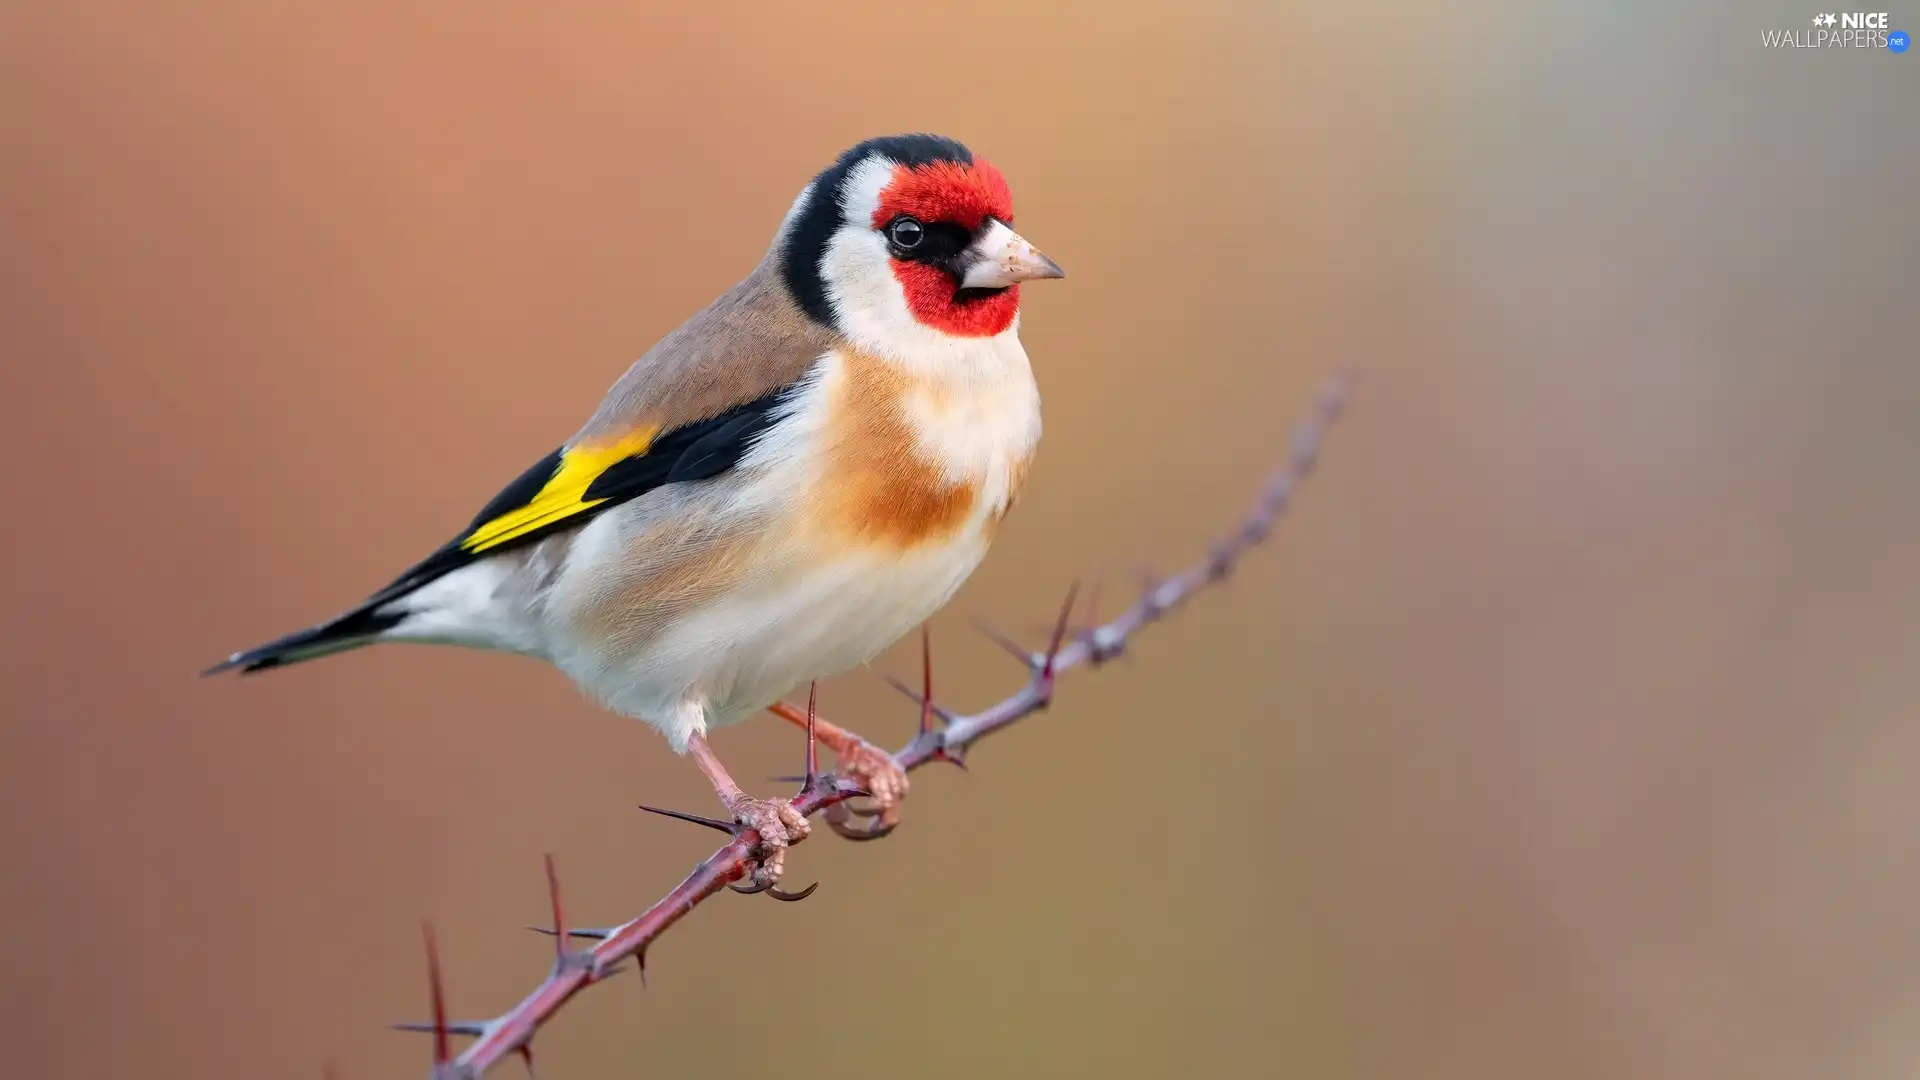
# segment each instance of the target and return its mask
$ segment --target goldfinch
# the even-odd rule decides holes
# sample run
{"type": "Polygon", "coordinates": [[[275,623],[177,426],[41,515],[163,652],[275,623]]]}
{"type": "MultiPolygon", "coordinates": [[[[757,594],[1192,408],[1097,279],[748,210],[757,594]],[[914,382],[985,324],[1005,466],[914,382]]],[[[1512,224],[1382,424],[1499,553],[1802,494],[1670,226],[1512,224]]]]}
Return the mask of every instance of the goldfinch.
{"type": "MultiPolygon", "coordinates": [[[[756,269],[648,351],[614,385],[581,430],[494,496],[463,532],[351,610],[327,622],[232,656],[209,671],[257,672],[383,642],[432,643],[532,656],[553,664],[606,709],[649,723],[705,773],[728,812],[763,838],[762,880],[778,880],[786,846],[807,836],[808,823],[782,800],[749,797],[710,749],[708,733],[772,706],[798,685],[861,665],[941,609],[978,565],[1019,495],[1042,432],[1040,398],[1018,331],[1021,282],[1065,276],[1060,267],[1014,231],[1011,193],[1000,171],[953,139],[919,133],[870,139],[849,149],[801,190],[756,269]]],[[[824,726],[820,734],[891,819],[908,785],[889,758],[852,734],[824,726]]]]}

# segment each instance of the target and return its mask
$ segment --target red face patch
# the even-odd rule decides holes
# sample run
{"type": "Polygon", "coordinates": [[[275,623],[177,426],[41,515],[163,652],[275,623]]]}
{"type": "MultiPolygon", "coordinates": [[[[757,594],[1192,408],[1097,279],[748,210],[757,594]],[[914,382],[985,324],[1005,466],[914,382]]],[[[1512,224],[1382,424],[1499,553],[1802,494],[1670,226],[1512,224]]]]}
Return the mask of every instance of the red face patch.
{"type": "MultiPolygon", "coordinates": [[[[1013,210],[1010,190],[1000,170],[978,157],[972,166],[942,160],[915,168],[897,167],[888,186],[882,191],[871,223],[881,229],[899,215],[909,215],[925,223],[950,222],[974,232],[990,217],[1011,225],[1013,210]]],[[[956,336],[994,336],[1010,327],[1018,309],[1018,285],[993,295],[969,300],[956,300],[954,278],[938,267],[896,258],[891,260],[893,272],[901,285],[910,311],[919,322],[956,336]]]]}
{"type": "Polygon", "coordinates": [[[1010,190],[1000,170],[978,157],[972,166],[940,160],[914,169],[898,166],[888,186],[882,192],[872,220],[875,228],[882,228],[896,216],[907,214],[926,222],[951,222],[973,231],[989,216],[1010,224],[1014,216],[1010,190]]]}

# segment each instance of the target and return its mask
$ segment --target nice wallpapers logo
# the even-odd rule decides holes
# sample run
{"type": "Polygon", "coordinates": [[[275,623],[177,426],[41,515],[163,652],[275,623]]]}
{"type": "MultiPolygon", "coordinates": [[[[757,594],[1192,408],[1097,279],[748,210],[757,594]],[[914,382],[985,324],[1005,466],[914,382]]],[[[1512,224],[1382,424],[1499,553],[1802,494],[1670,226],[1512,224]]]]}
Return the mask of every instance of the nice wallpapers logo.
{"type": "Polygon", "coordinates": [[[1817,13],[1810,19],[1811,27],[1762,31],[1763,48],[1870,48],[1883,49],[1892,54],[1903,54],[1910,48],[1910,36],[1907,32],[1891,29],[1888,12],[1817,13]]]}

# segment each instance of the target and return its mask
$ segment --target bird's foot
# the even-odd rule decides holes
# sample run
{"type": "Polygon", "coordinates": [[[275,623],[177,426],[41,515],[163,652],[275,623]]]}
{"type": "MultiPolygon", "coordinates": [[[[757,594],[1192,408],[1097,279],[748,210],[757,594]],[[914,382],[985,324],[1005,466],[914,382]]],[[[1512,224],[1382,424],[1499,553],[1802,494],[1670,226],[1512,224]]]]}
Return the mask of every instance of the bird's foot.
{"type": "Polygon", "coordinates": [[[771,886],[778,882],[784,868],[784,859],[787,848],[807,838],[811,829],[808,821],[787,800],[761,799],[739,793],[726,798],[725,805],[735,821],[755,831],[760,839],[758,850],[759,860],[753,873],[754,885],[771,886]]]}
{"type": "Polygon", "coordinates": [[[808,710],[803,711],[785,702],[775,702],[768,710],[790,722],[807,729],[818,742],[826,745],[834,752],[837,762],[836,774],[843,783],[856,787],[873,800],[873,806],[856,810],[844,803],[835,803],[827,808],[825,818],[834,833],[853,840],[874,840],[890,834],[898,823],[901,803],[909,788],[907,773],[887,753],[852,732],[821,720],[813,710],[811,696],[808,710]],[[869,827],[855,827],[848,823],[854,816],[880,819],[869,827]]]}
{"type": "Polygon", "coordinates": [[[877,817],[879,828],[891,831],[898,823],[901,811],[900,806],[910,787],[908,774],[887,752],[859,737],[849,733],[844,744],[833,746],[836,757],[836,773],[870,795],[872,804],[870,810],[861,811],[861,816],[877,817]]]}

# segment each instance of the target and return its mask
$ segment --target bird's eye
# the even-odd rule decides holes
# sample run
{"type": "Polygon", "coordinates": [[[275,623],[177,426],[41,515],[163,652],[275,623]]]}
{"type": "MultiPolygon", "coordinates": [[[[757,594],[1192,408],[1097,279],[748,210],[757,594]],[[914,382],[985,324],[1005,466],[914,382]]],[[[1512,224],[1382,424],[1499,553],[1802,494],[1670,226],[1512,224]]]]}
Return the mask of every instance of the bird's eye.
{"type": "Polygon", "coordinates": [[[918,247],[925,238],[925,230],[921,222],[910,216],[902,216],[893,220],[888,227],[888,235],[891,242],[901,249],[912,249],[918,247]]]}

